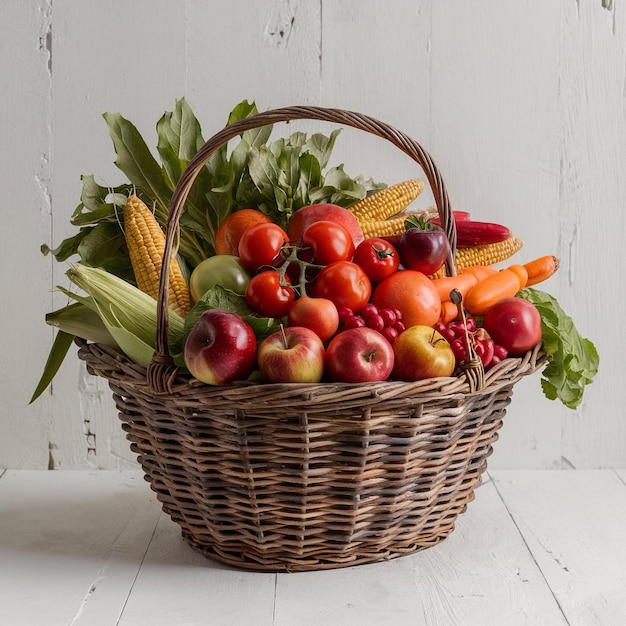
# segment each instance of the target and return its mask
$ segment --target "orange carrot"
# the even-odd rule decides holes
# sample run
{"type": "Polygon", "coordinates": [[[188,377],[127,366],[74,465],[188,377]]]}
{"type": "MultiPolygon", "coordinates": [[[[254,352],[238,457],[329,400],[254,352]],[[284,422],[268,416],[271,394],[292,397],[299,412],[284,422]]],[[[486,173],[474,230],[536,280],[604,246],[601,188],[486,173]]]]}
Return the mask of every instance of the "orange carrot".
{"type": "Polygon", "coordinates": [[[445,301],[447,302],[442,302],[441,307],[440,321],[441,321],[445,324],[447,324],[454,320],[458,315],[458,310],[457,305],[449,301],[445,301]]]}
{"type": "Polygon", "coordinates": [[[486,278],[479,282],[472,288],[464,299],[464,307],[473,315],[483,315],[497,302],[502,299],[515,296],[516,293],[525,286],[527,279],[527,273],[524,267],[519,265],[512,265],[507,268],[500,271],[486,278]]]}
{"type": "Polygon", "coordinates": [[[478,283],[478,279],[471,273],[465,273],[454,276],[437,278],[431,280],[437,289],[442,303],[446,302],[450,302],[450,292],[454,289],[458,289],[461,293],[463,297],[478,283]]]}
{"type": "Polygon", "coordinates": [[[528,274],[526,269],[523,265],[517,264],[513,264],[506,268],[507,270],[512,272],[516,274],[519,280],[519,289],[523,289],[527,284],[528,278],[528,274]]]}
{"type": "Polygon", "coordinates": [[[491,266],[481,265],[475,265],[464,268],[459,270],[459,274],[471,273],[475,276],[479,282],[488,276],[498,273],[497,269],[491,266]]]}
{"type": "Polygon", "coordinates": [[[528,278],[526,286],[531,286],[541,282],[547,279],[557,271],[559,267],[559,259],[552,255],[546,255],[524,264],[528,274],[528,278]]]}

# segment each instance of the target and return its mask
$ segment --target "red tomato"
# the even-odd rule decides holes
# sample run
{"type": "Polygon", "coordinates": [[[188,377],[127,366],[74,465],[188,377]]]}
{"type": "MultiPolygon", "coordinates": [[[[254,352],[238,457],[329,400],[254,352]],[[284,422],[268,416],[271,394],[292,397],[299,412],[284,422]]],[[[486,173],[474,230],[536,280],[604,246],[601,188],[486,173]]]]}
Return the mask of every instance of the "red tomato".
{"type": "Polygon", "coordinates": [[[268,270],[255,275],[250,281],[246,289],[245,297],[248,304],[253,311],[262,316],[279,318],[287,315],[290,306],[295,299],[295,292],[291,286],[281,285],[279,272],[273,270],[268,270]]]}
{"type": "Polygon", "coordinates": [[[483,319],[483,326],[495,343],[503,347],[512,355],[519,355],[533,348],[540,342],[542,337],[541,324],[541,317],[536,307],[531,303],[521,298],[512,297],[501,300],[489,308],[483,319]]]}
{"type": "Polygon", "coordinates": [[[319,336],[322,341],[328,340],[337,332],[339,324],[339,316],[337,308],[331,300],[324,298],[314,298],[304,295],[291,304],[288,313],[288,326],[302,326],[314,331],[319,336]]]}
{"type": "Polygon", "coordinates": [[[355,251],[353,239],[349,232],[342,225],[332,221],[326,220],[320,220],[309,225],[305,230],[302,237],[302,245],[311,249],[313,255],[314,263],[321,265],[328,265],[337,261],[350,261],[355,251]]]}
{"type": "Polygon", "coordinates": [[[400,263],[399,257],[396,248],[384,239],[373,237],[365,240],[357,247],[353,257],[353,262],[361,266],[372,282],[378,282],[389,276],[397,271],[400,263]]]}
{"type": "Polygon", "coordinates": [[[334,302],[337,308],[346,307],[354,311],[361,309],[369,300],[372,289],[371,282],[362,268],[355,263],[348,261],[338,261],[323,268],[316,279],[313,288],[314,296],[328,299],[334,302]]]}
{"type": "Polygon", "coordinates": [[[251,227],[243,233],[239,242],[238,250],[238,254],[244,267],[252,272],[264,266],[271,266],[273,262],[279,253],[283,245],[288,242],[288,237],[284,230],[274,223],[262,223],[251,227]]]}

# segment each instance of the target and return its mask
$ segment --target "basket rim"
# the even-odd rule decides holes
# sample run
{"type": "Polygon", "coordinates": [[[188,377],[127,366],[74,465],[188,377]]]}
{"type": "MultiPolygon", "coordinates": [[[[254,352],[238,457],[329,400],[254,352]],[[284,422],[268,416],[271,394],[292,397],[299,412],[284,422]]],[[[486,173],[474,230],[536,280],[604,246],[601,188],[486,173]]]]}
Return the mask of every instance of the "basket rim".
{"type": "Polygon", "coordinates": [[[472,384],[471,378],[457,372],[453,376],[432,378],[416,381],[401,381],[391,380],[356,383],[322,381],[318,383],[274,383],[262,381],[239,381],[222,385],[208,385],[177,369],[173,373],[165,389],[155,390],[151,387],[148,373],[150,366],[145,367],[136,363],[121,352],[111,347],[76,337],[75,343],[78,347],[79,357],[93,367],[94,361],[110,360],[126,373],[115,378],[121,381],[131,382],[137,388],[145,387],[146,391],[155,396],[189,396],[200,388],[206,393],[239,396],[243,394],[248,398],[257,398],[282,392],[289,396],[307,393],[320,402],[320,396],[352,391],[359,400],[367,397],[381,402],[388,397],[404,396],[423,401],[430,397],[439,399],[443,397],[460,400],[464,398],[489,395],[516,382],[524,376],[533,374],[547,363],[547,355],[540,344],[520,356],[510,356],[486,372],[484,386],[477,388],[472,384]]]}

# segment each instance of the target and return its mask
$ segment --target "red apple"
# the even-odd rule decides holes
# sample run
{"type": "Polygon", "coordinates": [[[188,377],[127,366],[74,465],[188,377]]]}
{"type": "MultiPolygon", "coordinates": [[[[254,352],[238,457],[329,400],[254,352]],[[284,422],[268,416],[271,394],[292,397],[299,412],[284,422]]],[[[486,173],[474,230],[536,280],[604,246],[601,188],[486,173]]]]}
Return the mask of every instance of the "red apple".
{"type": "Polygon", "coordinates": [[[394,363],[394,351],[388,340],[381,334],[375,330],[367,327],[356,327],[341,332],[332,339],[326,350],[326,371],[331,381],[353,383],[383,381],[388,379],[392,371],[394,363]]]}
{"type": "Polygon", "coordinates": [[[290,241],[297,242],[301,240],[304,232],[308,226],[315,222],[323,220],[327,220],[335,222],[344,227],[351,235],[353,239],[355,248],[364,240],[363,232],[358,221],[349,210],[334,204],[325,203],[321,203],[303,207],[295,211],[292,215],[289,222],[288,233],[290,241]]]}
{"type": "Polygon", "coordinates": [[[238,314],[217,309],[209,309],[203,313],[188,335],[184,349],[185,364],[192,375],[199,380],[210,385],[219,385],[247,379],[254,369],[256,362],[256,352],[257,346],[255,333],[249,324],[238,314]]]}
{"type": "Polygon", "coordinates": [[[288,313],[288,322],[289,326],[303,326],[311,329],[319,336],[322,341],[326,341],[332,337],[337,331],[339,326],[339,314],[336,306],[331,300],[324,298],[313,298],[306,295],[303,295],[291,304],[288,313]]]}
{"type": "Polygon", "coordinates": [[[393,345],[393,349],[395,356],[395,363],[391,378],[396,380],[413,381],[437,377],[444,377],[451,376],[455,368],[455,356],[448,342],[439,332],[428,326],[422,325],[415,325],[408,328],[398,336],[393,345]]]}
{"type": "Polygon", "coordinates": [[[316,383],[321,380],[324,372],[325,358],[325,352],[323,342],[313,330],[304,327],[292,326],[280,330],[265,338],[259,345],[257,354],[258,366],[262,376],[266,381],[273,382],[316,383]]]}

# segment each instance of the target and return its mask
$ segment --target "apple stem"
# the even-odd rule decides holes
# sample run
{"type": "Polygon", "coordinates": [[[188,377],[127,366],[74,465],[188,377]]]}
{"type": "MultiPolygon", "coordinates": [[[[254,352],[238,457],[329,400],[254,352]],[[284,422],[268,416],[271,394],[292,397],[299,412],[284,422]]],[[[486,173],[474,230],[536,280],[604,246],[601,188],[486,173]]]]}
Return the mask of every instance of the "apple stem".
{"type": "Polygon", "coordinates": [[[368,352],[364,355],[364,357],[367,362],[371,362],[374,358],[376,354],[376,349],[374,348],[368,352]]]}
{"type": "Polygon", "coordinates": [[[433,346],[442,341],[446,341],[444,337],[439,337],[439,338],[435,340],[435,335],[437,332],[434,328],[430,339],[430,344],[433,345],[433,346]]]}
{"type": "Polygon", "coordinates": [[[284,346],[287,351],[288,347],[289,349],[288,342],[283,324],[280,324],[280,330],[284,345],[284,346]]]}

